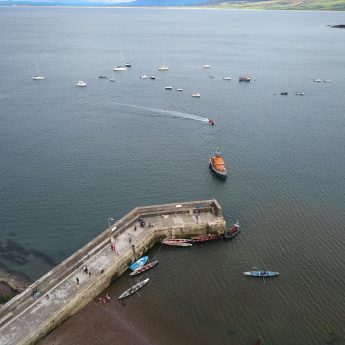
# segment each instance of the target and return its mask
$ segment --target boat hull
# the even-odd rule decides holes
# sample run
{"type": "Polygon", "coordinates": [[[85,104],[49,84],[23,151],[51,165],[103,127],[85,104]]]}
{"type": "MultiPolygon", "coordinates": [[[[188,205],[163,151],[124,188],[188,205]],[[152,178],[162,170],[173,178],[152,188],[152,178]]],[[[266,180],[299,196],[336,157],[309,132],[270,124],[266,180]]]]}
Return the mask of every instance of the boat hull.
{"type": "Polygon", "coordinates": [[[146,285],[149,280],[149,278],[143,280],[132,286],[120,295],[118,298],[120,300],[130,296],[136,292],[144,286],[146,285]]]}
{"type": "Polygon", "coordinates": [[[243,272],[244,275],[254,277],[274,277],[279,275],[279,272],[267,271],[249,271],[247,272],[243,272]]]}
{"type": "Polygon", "coordinates": [[[135,276],[142,273],[147,271],[148,270],[152,268],[158,264],[158,261],[154,261],[150,263],[145,265],[138,269],[134,271],[129,274],[131,276],[135,276]]]}
{"type": "Polygon", "coordinates": [[[140,268],[147,263],[148,259],[148,256],[145,256],[141,258],[132,264],[130,267],[131,270],[134,271],[140,268]]]}
{"type": "Polygon", "coordinates": [[[215,168],[212,163],[212,159],[210,159],[209,166],[212,172],[219,177],[225,179],[227,178],[227,170],[223,171],[220,171],[215,168]]]}
{"type": "Polygon", "coordinates": [[[234,224],[229,230],[225,232],[224,237],[226,239],[231,239],[238,235],[240,232],[240,228],[238,224],[234,224]]]}
{"type": "Polygon", "coordinates": [[[193,237],[192,236],[191,241],[194,245],[194,243],[202,243],[209,242],[221,239],[219,235],[210,235],[208,236],[199,236],[193,237]]]}

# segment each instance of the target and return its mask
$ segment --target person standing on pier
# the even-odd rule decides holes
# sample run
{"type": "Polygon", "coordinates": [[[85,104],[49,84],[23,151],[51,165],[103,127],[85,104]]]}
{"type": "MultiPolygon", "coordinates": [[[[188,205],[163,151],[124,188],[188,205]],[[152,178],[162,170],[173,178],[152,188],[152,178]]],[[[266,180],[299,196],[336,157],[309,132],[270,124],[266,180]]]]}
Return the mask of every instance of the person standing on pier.
{"type": "Polygon", "coordinates": [[[80,278],[76,277],[77,285],[79,288],[79,279],[80,278]]]}

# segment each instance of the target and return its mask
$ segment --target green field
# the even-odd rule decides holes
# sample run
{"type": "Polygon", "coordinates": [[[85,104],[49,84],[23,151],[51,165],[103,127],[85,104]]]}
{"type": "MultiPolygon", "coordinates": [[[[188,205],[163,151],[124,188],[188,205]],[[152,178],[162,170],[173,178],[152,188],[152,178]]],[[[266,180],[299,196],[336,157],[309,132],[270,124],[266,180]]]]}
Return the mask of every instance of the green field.
{"type": "Polygon", "coordinates": [[[333,0],[329,1],[315,0],[300,1],[278,0],[269,0],[271,1],[248,2],[244,1],[232,2],[224,2],[216,5],[210,6],[215,8],[234,9],[251,9],[274,10],[309,10],[332,11],[345,11],[345,0],[333,0]]]}

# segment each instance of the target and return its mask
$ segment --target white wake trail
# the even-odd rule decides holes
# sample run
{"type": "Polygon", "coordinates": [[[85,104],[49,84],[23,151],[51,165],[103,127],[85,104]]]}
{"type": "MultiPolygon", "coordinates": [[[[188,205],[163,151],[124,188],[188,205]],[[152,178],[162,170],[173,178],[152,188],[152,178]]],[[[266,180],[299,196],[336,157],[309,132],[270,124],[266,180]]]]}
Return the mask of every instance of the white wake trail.
{"type": "Polygon", "coordinates": [[[111,102],[114,104],[118,105],[146,111],[153,113],[164,115],[160,117],[184,118],[207,123],[209,119],[195,115],[183,112],[154,108],[136,105],[122,103],[116,102],[111,102]]]}

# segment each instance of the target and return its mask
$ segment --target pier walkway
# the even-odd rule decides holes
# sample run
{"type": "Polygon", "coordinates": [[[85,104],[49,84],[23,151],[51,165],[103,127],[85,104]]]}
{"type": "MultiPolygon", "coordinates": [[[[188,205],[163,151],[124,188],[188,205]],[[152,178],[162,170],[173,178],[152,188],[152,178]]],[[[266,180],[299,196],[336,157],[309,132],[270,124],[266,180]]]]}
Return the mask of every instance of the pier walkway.
{"type": "Polygon", "coordinates": [[[66,319],[91,301],[122,274],[136,260],[159,240],[166,237],[183,237],[200,234],[215,233],[224,233],[225,225],[220,206],[215,200],[194,203],[172,204],[136,209],[114,224],[86,246],[66,260],[9,302],[0,309],[0,345],[20,345],[33,344],[66,319]],[[145,227],[140,227],[139,218],[144,219],[145,227]],[[89,273],[82,272],[85,265],[89,273]],[[115,244],[115,251],[110,245],[115,244]]]}

